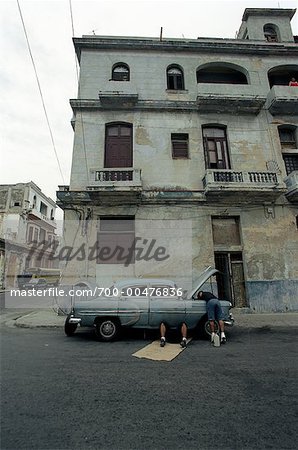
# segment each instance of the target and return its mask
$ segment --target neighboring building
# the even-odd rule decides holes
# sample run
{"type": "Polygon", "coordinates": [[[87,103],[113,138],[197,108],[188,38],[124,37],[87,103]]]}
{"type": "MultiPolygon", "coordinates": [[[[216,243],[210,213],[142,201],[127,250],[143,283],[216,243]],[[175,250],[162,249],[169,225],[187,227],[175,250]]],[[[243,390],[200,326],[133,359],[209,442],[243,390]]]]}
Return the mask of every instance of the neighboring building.
{"type": "Polygon", "coordinates": [[[54,260],[49,257],[53,254],[51,248],[43,249],[42,242],[47,244],[57,242],[55,215],[56,205],[54,201],[44,195],[39,187],[32,181],[28,183],[20,183],[9,185],[0,185],[0,237],[2,242],[1,253],[5,254],[4,263],[5,268],[2,271],[2,287],[10,288],[16,285],[16,276],[22,273],[25,269],[33,267],[43,267],[48,268],[53,267],[54,260]]]}
{"type": "MultiPolygon", "coordinates": [[[[60,186],[57,195],[65,220],[65,241],[79,251],[96,241],[99,249],[103,242],[132,242],[140,222],[142,230],[161,220],[170,235],[183,221],[191,226],[191,262],[190,273],[193,283],[205,265],[214,265],[223,273],[217,278],[219,295],[227,297],[238,307],[248,307],[255,311],[282,311],[298,309],[298,247],[297,243],[298,165],[298,87],[288,85],[292,78],[298,79],[298,47],[294,39],[290,24],[295,9],[245,9],[241,26],[236,39],[203,38],[193,39],[165,39],[101,36],[85,36],[73,39],[80,66],[79,98],[70,102],[73,110],[74,145],[70,186],[60,186]]],[[[85,259],[68,261],[65,271],[73,279],[87,279],[106,286],[118,277],[149,275],[144,265],[140,271],[132,258],[129,267],[100,257],[85,259]]],[[[177,271],[186,271],[183,259],[187,250],[180,249],[181,258],[176,261],[177,271]]],[[[184,224],[178,234],[183,235],[188,226],[184,224]]]]}

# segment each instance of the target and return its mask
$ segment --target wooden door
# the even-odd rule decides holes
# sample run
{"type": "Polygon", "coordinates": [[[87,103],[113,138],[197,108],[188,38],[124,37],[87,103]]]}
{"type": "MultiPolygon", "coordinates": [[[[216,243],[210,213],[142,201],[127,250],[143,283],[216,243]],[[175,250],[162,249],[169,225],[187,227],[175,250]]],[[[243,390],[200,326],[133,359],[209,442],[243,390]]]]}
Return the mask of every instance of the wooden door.
{"type": "Polygon", "coordinates": [[[105,158],[104,166],[107,168],[129,167],[133,167],[132,149],[132,126],[129,124],[114,124],[106,126],[105,158]]]}

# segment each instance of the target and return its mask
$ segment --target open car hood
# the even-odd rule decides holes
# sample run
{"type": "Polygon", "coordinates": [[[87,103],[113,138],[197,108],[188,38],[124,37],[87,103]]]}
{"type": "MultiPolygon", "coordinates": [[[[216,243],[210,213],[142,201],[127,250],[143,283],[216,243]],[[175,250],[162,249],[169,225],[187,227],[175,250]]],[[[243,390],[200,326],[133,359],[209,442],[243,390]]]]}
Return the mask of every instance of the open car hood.
{"type": "Polygon", "coordinates": [[[218,270],[209,266],[203,271],[194,285],[194,288],[190,291],[189,292],[187,297],[190,298],[192,298],[194,294],[198,291],[211,276],[219,272],[218,270]]]}

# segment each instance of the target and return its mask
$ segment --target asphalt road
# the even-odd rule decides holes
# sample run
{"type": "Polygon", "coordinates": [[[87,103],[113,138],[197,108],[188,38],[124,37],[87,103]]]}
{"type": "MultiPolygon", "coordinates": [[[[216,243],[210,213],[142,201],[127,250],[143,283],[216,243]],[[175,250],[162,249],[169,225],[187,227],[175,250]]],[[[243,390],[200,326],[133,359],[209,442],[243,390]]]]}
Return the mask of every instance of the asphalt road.
{"type": "Polygon", "coordinates": [[[24,329],[2,326],[1,355],[2,406],[1,449],[81,449],[145,450],[166,449],[236,449],[296,449],[298,416],[297,403],[297,330],[293,329],[273,331],[266,327],[258,330],[240,329],[236,327],[229,332],[227,345],[212,349],[208,341],[193,340],[190,346],[171,362],[159,362],[138,359],[130,355],[151,341],[143,340],[141,332],[126,336],[120,341],[112,343],[99,343],[91,333],[81,330],[68,339],[60,329],[24,329]]]}

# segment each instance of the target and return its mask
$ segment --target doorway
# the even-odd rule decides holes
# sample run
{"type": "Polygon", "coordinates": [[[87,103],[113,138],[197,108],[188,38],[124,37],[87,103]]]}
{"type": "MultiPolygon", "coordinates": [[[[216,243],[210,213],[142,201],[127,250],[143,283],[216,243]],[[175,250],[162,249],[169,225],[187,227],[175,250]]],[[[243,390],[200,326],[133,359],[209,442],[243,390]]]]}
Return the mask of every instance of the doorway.
{"type": "Polygon", "coordinates": [[[215,252],[215,268],[221,272],[217,274],[218,296],[228,300],[232,303],[233,307],[240,308],[247,307],[244,276],[242,252],[215,252]]]}

